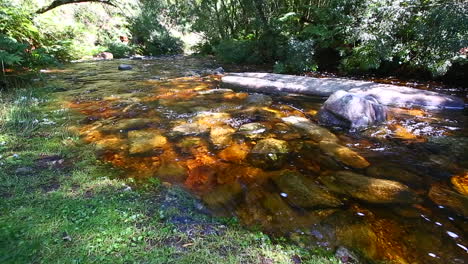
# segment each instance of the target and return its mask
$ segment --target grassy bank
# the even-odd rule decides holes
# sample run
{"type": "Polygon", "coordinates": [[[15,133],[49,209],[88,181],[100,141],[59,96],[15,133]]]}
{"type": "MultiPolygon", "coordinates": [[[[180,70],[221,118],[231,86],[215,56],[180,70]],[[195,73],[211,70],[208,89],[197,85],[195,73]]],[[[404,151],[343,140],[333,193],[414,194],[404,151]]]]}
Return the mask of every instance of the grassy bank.
{"type": "Polygon", "coordinates": [[[61,109],[54,93],[60,87],[45,86],[1,92],[0,103],[0,263],[337,263],[336,259],[326,255],[306,251],[284,242],[274,242],[263,233],[245,230],[237,224],[235,219],[222,219],[210,217],[205,207],[189,194],[177,187],[165,186],[156,180],[137,185],[120,177],[124,173],[96,160],[92,146],[81,144],[80,139],[67,128],[76,123],[76,116],[65,109],[61,109]]]}

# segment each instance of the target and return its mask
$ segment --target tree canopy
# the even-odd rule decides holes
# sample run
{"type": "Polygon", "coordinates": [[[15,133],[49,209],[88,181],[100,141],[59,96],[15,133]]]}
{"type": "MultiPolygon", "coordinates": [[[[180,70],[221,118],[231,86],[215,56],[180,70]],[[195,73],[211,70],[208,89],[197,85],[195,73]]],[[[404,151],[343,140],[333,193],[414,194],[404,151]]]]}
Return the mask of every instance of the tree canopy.
{"type": "Polygon", "coordinates": [[[451,70],[467,69],[466,52],[462,52],[468,45],[468,4],[461,0],[257,0],[167,0],[163,1],[141,0],[55,0],[38,10],[36,0],[1,0],[0,16],[2,43],[14,42],[27,47],[10,48],[14,46],[5,44],[8,48],[2,48],[0,58],[8,65],[18,65],[27,61],[24,51],[31,53],[42,51],[40,58],[51,57],[60,60],[92,55],[104,50],[113,52],[122,57],[137,53],[152,55],[179,53],[189,44],[178,38],[188,33],[197,34],[200,41],[195,44],[195,52],[214,54],[222,61],[230,63],[266,63],[274,65],[275,72],[292,72],[297,73],[316,70],[329,70],[347,73],[412,74],[419,76],[442,76],[451,70]],[[128,37],[131,42],[122,44],[118,39],[119,35],[128,37]],[[71,20],[75,23],[66,24],[51,21],[71,20]],[[76,52],[86,46],[86,52],[76,52]],[[70,5],[76,3],[85,3],[81,5],[70,5]]]}

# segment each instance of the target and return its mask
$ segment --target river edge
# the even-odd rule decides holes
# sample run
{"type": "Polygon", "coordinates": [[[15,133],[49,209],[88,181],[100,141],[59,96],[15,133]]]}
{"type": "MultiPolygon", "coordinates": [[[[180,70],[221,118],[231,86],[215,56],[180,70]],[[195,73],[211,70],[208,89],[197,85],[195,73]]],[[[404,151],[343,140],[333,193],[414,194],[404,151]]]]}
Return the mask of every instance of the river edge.
{"type": "Polygon", "coordinates": [[[234,218],[225,219],[209,216],[207,211],[197,199],[179,188],[162,184],[158,181],[139,183],[121,178],[123,172],[97,160],[92,146],[82,143],[78,136],[69,131],[67,127],[83,118],[60,107],[57,94],[62,88],[46,81],[24,89],[14,89],[8,93],[2,92],[0,140],[0,184],[1,210],[0,247],[2,263],[34,262],[45,263],[195,263],[340,263],[328,252],[305,250],[279,238],[273,239],[256,230],[249,231],[240,226],[234,218]]]}

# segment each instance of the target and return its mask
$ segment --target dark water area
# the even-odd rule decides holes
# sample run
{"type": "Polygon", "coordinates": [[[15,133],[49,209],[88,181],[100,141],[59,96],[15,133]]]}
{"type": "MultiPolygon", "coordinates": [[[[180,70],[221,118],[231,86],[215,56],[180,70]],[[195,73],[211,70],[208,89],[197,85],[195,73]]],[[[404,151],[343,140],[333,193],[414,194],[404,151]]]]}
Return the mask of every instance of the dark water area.
{"type": "Polygon", "coordinates": [[[86,143],[94,144],[100,159],[124,170],[126,177],[141,181],[157,178],[164,182],[182,186],[199,197],[214,214],[237,217],[247,227],[258,227],[273,235],[284,236],[307,248],[321,247],[332,251],[344,246],[370,262],[401,263],[468,263],[468,117],[465,111],[392,108],[388,123],[359,132],[345,131],[319,126],[314,117],[326,98],[293,95],[271,96],[223,89],[216,75],[198,76],[200,69],[213,69],[218,66],[206,59],[185,57],[165,57],[152,60],[129,61],[121,60],[75,63],[58,70],[47,71],[66,90],[60,93],[64,106],[81,118],[74,128],[86,143]],[[135,68],[130,71],[117,71],[119,63],[131,64],[135,68]]]}

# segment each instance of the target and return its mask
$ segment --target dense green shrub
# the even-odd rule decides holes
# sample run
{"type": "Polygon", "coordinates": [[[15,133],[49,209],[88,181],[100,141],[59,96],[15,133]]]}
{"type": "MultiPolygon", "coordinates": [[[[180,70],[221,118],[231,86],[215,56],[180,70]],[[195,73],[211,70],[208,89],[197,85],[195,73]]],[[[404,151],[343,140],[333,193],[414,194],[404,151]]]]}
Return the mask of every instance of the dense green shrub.
{"type": "Polygon", "coordinates": [[[135,48],[131,45],[125,43],[119,42],[110,42],[105,45],[106,46],[105,51],[113,54],[114,58],[123,58],[128,57],[134,54],[135,54],[135,48]]]}
{"type": "Polygon", "coordinates": [[[257,41],[251,40],[224,40],[214,47],[214,52],[217,57],[223,62],[228,63],[258,63],[263,62],[258,49],[258,45],[257,41]]]}
{"type": "Polygon", "coordinates": [[[318,66],[314,59],[314,41],[310,39],[302,41],[295,39],[290,39],[285,46],[283,56],[280,57],[280,61],[276,62],[274,67],[274,71],[278,73],[299,73],[307,71],[315,71],[318,66]]]}
{"type": "Polygon", "coordinates": [[[143,47],[143,49],[146,54],[153,55],[175,54],[179,54],[183,53],[183,43],[180,39],[170,35],[168,32],[163,31],[159,34],[155,34],[149,39],[147,41],[143,47]]]}

